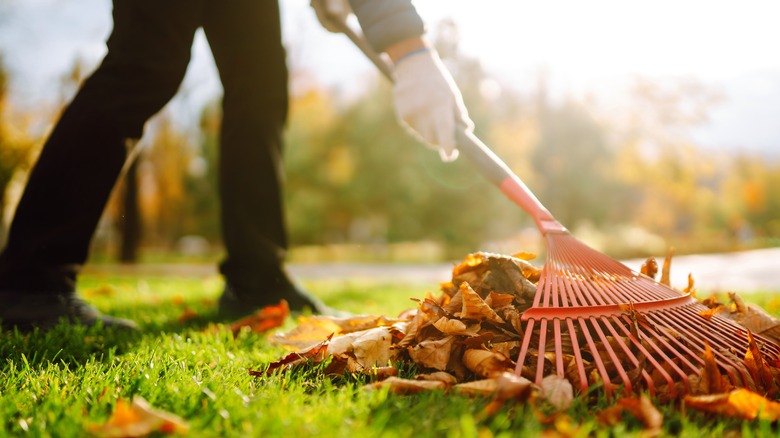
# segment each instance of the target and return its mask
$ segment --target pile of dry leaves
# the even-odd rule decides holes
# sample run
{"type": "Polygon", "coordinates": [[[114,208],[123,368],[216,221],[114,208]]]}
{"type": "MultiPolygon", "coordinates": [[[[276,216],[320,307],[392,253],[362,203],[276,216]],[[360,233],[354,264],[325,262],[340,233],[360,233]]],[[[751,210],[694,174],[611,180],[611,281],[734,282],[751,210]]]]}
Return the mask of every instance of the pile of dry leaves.
{"type": "MultiPolygon", "coordinates": [[[[536,370],[528,370],[516,364],[524,330],[521,315],[532,305],[541,271],[529,262],[534,256],[526,254],[511,256],[476,252],[454,267],[451,281],[441,285],[441,294],[420,300],[417,308],[406,311],[396,318],[381,316],[362,316],[350,318],[301,317],[293,331],[272,336],[271,340],[296,351],[258,371],[249,371],[255,375],[284,372],[294,367],[326,363],[325,372],[329,374],[366,373],[375,379],[366,389],[387,388],[392,392],[405,394],[433,390],[439,390],[493,397],[487,413],[491,413],[510,400],[540,402],[559,410],[565,410],[573,400],[578,384],[575,376],[546,370],[540,384],[533,383],[536,370]],[[396,364],[411,364],[421,373],[411,378],[398,378],[396,364]]],[[[780,420],[780,404],[769,400],[779,395],[775,381],[780,375],[780,364],[764,359],[750,332],[760,333],[766,338],[777,340],[780,335],[780,322],[755,305],[746,305],[736,294],[731,294],[731,304],[723,304],[712,298],[701,301],[711,310],[701,313],[706,320],[716,314],[731,319],[747,328],[750,345],[743,361],[753,380],[747,388],[738,388],[722,374],[709,347],[702,353],[700,370],[692,376],[697,384],[685,392],[685,405],[690,408],[748,419],[759,417],[780,420]]],[[[660,428],[661,416],[646,396],[627,395],[598,416],[608,424],[616,415],[609,409],[634,413],[651,430],[660,428]]],[[[655,260],[649,260],[642,268],[642,273],[654,277],[657,270],[655,260]]],[[[666,259],[661,280],[667,284],[670,258],[666,259]]],[[[692,291],[692,280],[685,291],[692,291]]]]}

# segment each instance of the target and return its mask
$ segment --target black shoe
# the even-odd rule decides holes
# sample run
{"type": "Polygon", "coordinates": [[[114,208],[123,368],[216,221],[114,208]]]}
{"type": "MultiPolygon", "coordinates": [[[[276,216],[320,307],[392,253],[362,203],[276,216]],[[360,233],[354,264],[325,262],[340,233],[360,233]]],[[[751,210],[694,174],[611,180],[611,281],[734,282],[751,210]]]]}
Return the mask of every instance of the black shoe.
{"type": "Polygon", "coordinates": [[[108,316],[101,313],[96,309],[79,298],[74,293],[60,294],[45,294],[0,292],[0,319],[3,329],[11,329],[15,327],[23,331],[38,327],[45,329],[53,327],[63,319],[72,324],[91,326],[101,323],[103,327],[127,330],[137,330],[138,326],[134,321],[108,316]]]}
{"type": "Polygon", "coordinates": [[[220,318],[238,318],[252,314],[257,310],[264,307],[278,304],[282,299],[286,300],[291,311],[309,311],[314,314],[333,316],[346,316],[346,313],[330,308],[317,298],[301,288],[291,283],[286,284],[284,289],[262,294],[239,291],[228,283],[218,301],[220,318]]]}

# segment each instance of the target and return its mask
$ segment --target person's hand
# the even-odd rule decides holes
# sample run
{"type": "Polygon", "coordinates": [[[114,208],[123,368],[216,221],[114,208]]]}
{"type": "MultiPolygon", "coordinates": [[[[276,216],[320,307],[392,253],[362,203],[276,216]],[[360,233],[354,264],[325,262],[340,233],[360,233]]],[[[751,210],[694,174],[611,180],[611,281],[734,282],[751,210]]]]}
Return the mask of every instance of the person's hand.
{"type": "Polygon", "coordinates": [[[399,57],[395,62],[395,73],[394,94],[396,114],[400,122],[405,128],[431,148],[438,150],[442,161],[454,161],[458,156],[456,137],[456,131],[473,131],[473,124],[469,117],[460,92],[449,71],[432,48],[422,47],[413,50],[399,57]]]}
{"type": "Polygon", "coordinates": [[[343,23],[345,23],[348,17],[352,12],[351,8],[347,0],[311,0],[311,6],[314,10],[318,19],[323,27],[330,32],[339,33],[342,31],[343,23]]]}

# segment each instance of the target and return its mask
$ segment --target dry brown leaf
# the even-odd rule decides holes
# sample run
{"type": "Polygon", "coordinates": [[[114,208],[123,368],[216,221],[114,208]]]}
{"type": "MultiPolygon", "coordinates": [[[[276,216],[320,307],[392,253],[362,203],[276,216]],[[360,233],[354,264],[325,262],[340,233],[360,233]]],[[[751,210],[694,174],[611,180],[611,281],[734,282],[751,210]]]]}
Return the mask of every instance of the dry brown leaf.
{"type": "Polygon", "coordinates": [[[117,400],[110,418],[103,424],[87,426],[91,433],[101,437],[141,437],[156,433],[168,434],[173,433],[186,433],[189,427],[185,421],[174,414],[153,408],[145,399],[135,395],[130,403],[121,399],[117,400]]]}
{"type": "Polygon", "coordinates": [[[446,335],[477,336],[481,327],[479,323],[477,323],[467,326],[463,321],[456,319],[450,319],[446,317],[442,317],[432,324],[441,332],[446,335]]]}
{"type": "Polygon", "coordinates": [[[293,352],[278,361],[270,363],[268,367],[265,371],[259,371],[249,370],[250,375],[259,376],[272,373],[276,371],[282,371],[299,364],[307,362],[322,363],[327,356],[327,349],[330,337],[324,341],[299,352],[293,352]]]}
{"type": "Polygon", "coordinates": [[[739,316],[741,319],[741,314],[745,313],[747,309],[746,305],[742,298],[737,294],[733,292],[729,292],[728,294],[731,301],[734,307],[733,312],[740,314],[739,316]]]}
{"type": "Polygon", "coordinates": [[[774,380],[763,358],[763,356],[750,330],[747,330],[748,344],[748,348],[746,352],[744,362],[755,382],[766,393],[774,393],[774,380]]]}
{"type": "Polygon", "coordinates": [[[543,378],[541,384],[541,397],[559,411],[566,410],[570,406],[574,399],[573,387],[570,381],[564,377],[553,374],[543,378]]]}
{"type": "Polygon", "coordinates": [[[453,390],[460,394],[473,397],[476,396],[490,396],[494,395],[498,387],[497,378],[493,378],[491,379],[485,379],[456,384],[453,386],[453,390]]]}
{"type": "Polygon", "coordinates": [[[707,307],[710,308],[716,307],[722,305],[722,304],[716,295],[711,295],[711,296],[700,300],[701,304],[702,304],[707,307]]]}
{"type": "Polygon", "coordinates": [[[670,286],[670,271],[672,258],[674,254],[674,249],[675,248],[671,247],[666,257],[665,257],[662,269],[662,273],[661,277],[659,281],[662,285],[670,286]]]}
{"type": "Polygon", "coordinates": [[[490,307],[494,309],[498,309],[506,306],[511,304],[514,300],[515,296],[511,294],[505,294],[493,292],[491,291],[485,301],[490,307]]]}
{"type": "Polygon", "coordinates": [[[623,412],[628,412],[644,425],[644,436],[656,436],[662,431],[663,419],[663,415],[654,405],[647,395],[643,394],[638,398],[622,398],[617,401],[615,405],[599,412],[597,415],[599,421],[611,425],[618,424],[623,412]]]}
{"type": "Polygon", "coordinates": [[[488,304],[472,289],[468,283],[465,282],[460,285],[460,291],[462,298],[462,307],[460,312],[454,315],[464,319],[481,320],[487,320],[498,323],[505,323],[488,304]]]}
{"type": "Polygon", "coordinates": [[[692,297],[696,297],[696,291],[694,285],[694,280],[692,274],[689,273],[687,278],[688,280],[687,288],[683,289],[684,294],[685,293],[689,293],[692,297]]]}
{"type": "Polygon", "coordinates": [[[656,259],[653,257],[649,257],[641,266],[640,273],[645,275],[653,279],[656,277],[658,270],[658,265],[656,259]]]}
{"type": "Polygon", "coordinates": [[[708,321],[715,315],[722,312],[723,310],[723,306],[719,306],[715,307],[702,310],[699,313],[704,319],[708,321]]]}
{"type": "Polygon", "coordinates": [[[461,311],[463,304],[462,294],[459,289],[451,296],[451,298],[443,308],[449,314],[454,314],[461,311]]]}
{"type": "Polygon", "coordinates": [[[520,251],[522,252],[513,253],[511,256],[518,259],[526,261],[529,261],[534,259],[538,256],[537,255],[533,253],[526,252],[520,251]]]}
{"type": "Polygon", "coordinates": [[[353,356],[345,353],[340,354],[335,354],[329,355],[330,361],[324,370],[324,374],[330,376],[340,376],[345,374],[364,373],[368,370],[361,366],[353,356]]]}
{"type": "Polygon", "coordinates": [[[436,390],[445,390],[447,386],[444,382],[433,380],[412,380],[395,377],[390,377],[382,381],[363,386],[363,389],[370,390],[377,390],[387,388],[391,392],[395,394],[407,395],[436,390]]]}
{"type": "Polygon", "coordinates": [[[352,333],[335,336],[333,336],[327,346],[327,355],[351,354],[353,350],[353,343],[360,337],[362,333],[358,332],[356,333],[352,333]]]}
{"type": "Polygon", "coordinates": [[[508,358],[500,353],[479,349],[469,349],[464,352],[462,361],[466,368],[481,377],[488,378],[492,378],[498,376],[507,371],[514,370],[514,363],[508,358]]]}
{"type": "Polygon", "coordinates": [[[743,388],[739,388],[727,393],[719,394],[696,396],[687,395],[684,399],[685,406],[692,409],[710,413],[748,420],[753,420],[757,418],[764,420],[775,421],[780,420],[780,403],[774,402],[756,393],[743,388]]]}
{"type": "Polygon", "coordinates": [[[347,318],[337,318],[332,321],[342,327],[342,331],[345,333],[352,331],[360,331],[376,327],[384,327],[391,326],[397,322],[403,321],[403,318],[388,318],[384,316],[366,315],[347,318]]]}
{"type": "Polygon", "coordinates": [[[388,327],[378,327],[363,332],[352,344],[354,356],[360,365],[366,368],[370,368],[380,366],[386,366],[390,360],[395,358],[396,350],[391,350],[391,343],[392,337],[388,327]]]}
{"type": "Polygon", "coordinates": [[[527,262],[536,258],[536,254],[524,253],[516,253],[512,256],[515,260],[516,258],[515,262],[521,270],[523,274],[523,276],[534,284],[538,282],[541,276],[542,269],[537,267],[532,264],[527,262]]]}
{"type": "MultiPolygon", "coordinates": [[[[99,286],[94,288],[89,288],[84,291],[84,297],[89,298],[100,296],[110,296],[114,295],[115,291],[115,287],[110,285],[103,284],[99,286]]],[[[181,297],[180,295],[176,295],[172,298],[174,299],[174,304],[181,305],[184,301],[182,297],[181,302],[175,302],[176,296],[181,297]]]]}
{"type": "Polygon", "coordinates": [[[451,374],[443,371],[438,371],[433,373],[425,374],[420,374],[416,376],[415,380],[427,380],[444,382],[448,388],[456,384],[457,384],[457,378],[451,374]]]}
{"type": "Polygon", "coordinates": [[[289,316],[289,308],[288,303],[282,299],[278,305],[264,307],[260,309],[252,315],[239,320],[231,324],[231,331],[235,334],[241,331],[244,327],[248,327],[253,333],[263,333],[274,328],[279,327],[284,324],[285,319],[289,316]]]}
{"type": "Polygon", "coordinates": [[[776,342],[780,342],[780,320],[772,316],[759,306],[752,303],[745,303],[737,294],[731,293],[730,296],[734,305],[734,312],[727,313],[724,315],[753,332],[769,338],[776,342]]]}
{"type": "Polygon", "coordinates": [[[451,352],[455,339],[452,335],[444,338],[436,340],[426,340],[408,348],[408,352],[411,359],[416,363],[424,367],[445,371],[450,358],[451,352]]]}
{"type": "Polygon", "coordinates": [[[699,377],[699,383],[697,388],[695,388],[697,393],[708,394],[728,392],[730,386],[727,380],[723,378],[709,344],[705,342],[705,350],[703,356],[704,362],[704,366],[699,377]]]}
{"type": "Polygon", "coordinates": [[[177,321],[181,323],[197,318],[198,314],[197,312],[190,308],[189,307],[185,307],[182,311],[181,315],[177,318],[177,321]]]}
{"type": "Polygon", "coordinates": [[[615,426],[622,421],[622,417],[624,410],[621,406],[616,404],[600,410],[596,414],[596,419],[598,422],[608,426],[615,426]]]}
{"type": "Polygon", "coordinates": [[[268,339],[272,342],[294,350],[308,347],[321,342],[325,339],[332,335],[341,333],[341,327],[330,318],[319,316],[300,316],[297,320],[296,326],[291,330],[285,333],[272,336],[268,339]]]}
{"type": "Polygon", "coordinates": [[[507,401],[512,400],[519,402],[524,402],[534,397],[538,394],[539,388],[529,380],[510,372],[507,372],[500,375],[496,380],[496,390],[494,398],[486,407],[484,412],[488,415],[494,415],[507,401]]]}
{"type": "Polygon", "coordinates": [[[641,332],[639,329],[640,325],[648,325],[649,321],[645,315],[635,309],[633,301],[629,301],[629,303],[625,304],[619,304],[619,307],[624,314],[627,315],[631,323],[631,327],[630,331],[634,338],[641,341],[642,339],[641,332]]]}
{"type": "Polygon", "coordinates": [[[500,342],[492,343],[491,351],[501,354],[507,357],[516,357],[516,354],[513,355],[514,352],[519,350],[521,346],[521,341],[507,341],[505,342],[500,342]]]}
{"type": "Polygon", "coordinates": [[[406,325],[404,337],[398,342],[397,347],[403,349],[416,342],[419,333],[421,329],[431,323],[429,314],[422,312],[418,309],[411,319],[406,325]]]}
{"type": "Polygon", "coordinates": [[[467,272],[473,271],[476,268],[482,266],[484,262],[484,258],[483,253],[476,253],[468,254],[461,263],[460,263],[453,268],[452,276],[457,277],[467,272]]]}
{"type": "Polygon", "coordinates": [[[398,369],[393,366],[387,366],[383,367],[377,367],[369,369],[363,370],[363,373],[371,376],[374,381],[379,381],[384,380],[390,377],[396,377],[398,374],[398,369]]]}

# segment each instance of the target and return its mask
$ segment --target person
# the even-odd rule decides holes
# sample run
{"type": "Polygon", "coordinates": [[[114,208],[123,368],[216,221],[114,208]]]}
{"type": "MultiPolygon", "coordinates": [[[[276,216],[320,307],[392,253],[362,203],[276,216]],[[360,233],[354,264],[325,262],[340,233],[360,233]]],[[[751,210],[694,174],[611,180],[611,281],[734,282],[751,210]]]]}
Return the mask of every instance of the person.
{"type": "MultiPolygon", "coordinates": [[[[63,318],[75,324],[135,329],[135,322],[102,314],[75,294],[78,271],[87,260],[90,242],[112,189],[132,151],[129,145],[142,136],[144,124],[175,95],[188,65],[195,31],[203,28],[223,85],[219,170],[220,221],[226,255],[219,268],[226,284],[218,303],[221,316],[237,317],[285,298],[293,311],[310,308],[315,312],[328,312],[328,308],[293,282],[283,267],[287,243],[282,202],[282,135],[288,112],[288,74],[282,41],[279,4],[269,0],[113,0],[113,30],[107,40],[107,54],[62,113],[31,172],[10,227],[6,246],[0,254],[0,319],[4,328],[51,327],[63,318]]],[[[425,38],[425,25],[409,0],[312,0],[312,5],[325,28],[354,11],[366,38],[377,52],[385,52],[395,64],[394,97],[396,112],[401,123],[448,159],[456,157],[455,130],[470,124],[458,87],[425,38]]]]}

